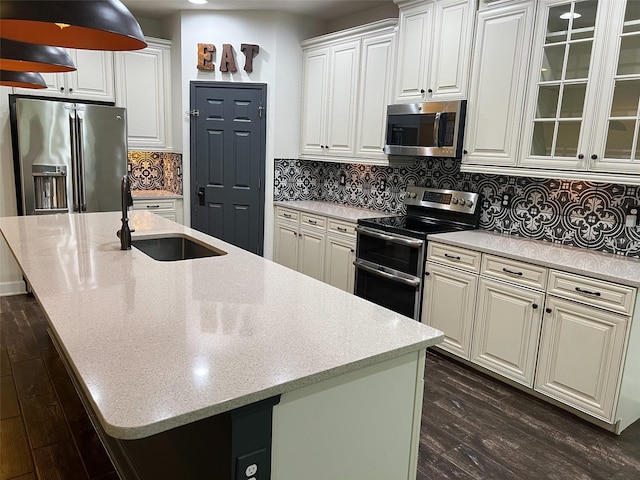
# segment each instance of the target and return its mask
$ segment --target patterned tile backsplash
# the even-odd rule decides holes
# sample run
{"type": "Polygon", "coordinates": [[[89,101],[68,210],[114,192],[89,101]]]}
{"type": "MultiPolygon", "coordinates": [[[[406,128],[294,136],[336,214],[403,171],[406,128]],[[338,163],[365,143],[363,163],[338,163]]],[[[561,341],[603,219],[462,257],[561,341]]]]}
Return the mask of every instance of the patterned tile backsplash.
{"type": "Polygon", "coordinates": [[[422,158],[403,166],[378,166],[316,162],[294,159],[275,159],[274,200],[320,200],[354,206],[378,209],[391,213],[404,213],[403,196],[407,185],[414,185],[477,192],[481,194],[481,228],[498,232],[640,258],[640,226],[625,227],[626,214],[631,206],[640,205],[640,187],[577,181],[477,174],[460,172],[459,162],[451,159],[422,158]],[[511,195],[508,207],[501,205],[503,194],[511,195]],[[386,182],[386,189],[380,189],[382,179],[386,182]]]}
{"type": "Polygon", "coordinates": [[[182,155],[177,153],[157,152],[129,151],[128,157],[131,185],[132,190],[165,190],[182,196],[182,155]]]}

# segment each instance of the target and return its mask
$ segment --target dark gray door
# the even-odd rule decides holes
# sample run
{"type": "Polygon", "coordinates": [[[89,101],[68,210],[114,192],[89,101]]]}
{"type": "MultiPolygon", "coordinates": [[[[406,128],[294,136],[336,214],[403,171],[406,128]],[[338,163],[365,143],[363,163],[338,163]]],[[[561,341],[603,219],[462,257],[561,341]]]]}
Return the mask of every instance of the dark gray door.
{"type": "Polygon", "coordinates": [[[191,82],[191,179],[192,191],[191,226],[196,229],[257,254],[263,254],[265,145],[266,131],[266,84],[241,84],[229,82],[191,82]]]}

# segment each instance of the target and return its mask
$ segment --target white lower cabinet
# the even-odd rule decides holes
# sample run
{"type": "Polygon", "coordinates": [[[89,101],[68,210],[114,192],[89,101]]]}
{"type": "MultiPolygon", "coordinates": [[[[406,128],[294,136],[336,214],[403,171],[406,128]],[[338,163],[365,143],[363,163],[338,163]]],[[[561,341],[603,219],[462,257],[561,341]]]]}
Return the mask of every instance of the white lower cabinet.
{"type": "Polygon", "coordinates": [[[324,261],[326,237],[324,231],[315,231],[311,229],[300,228],[299,233],[299,240],[298,271],[321,281],[324,279],[324,261]]]}
{"type": "Polygon", "coordinates": [[[619,386],[628,317],[551,296],[549,296],[546,307],[536,377],[535,390],[609,422],[613,421],[614,407],[619,386]]]}
{"type": "Polygon", "coordinates": [[[355,249],[356,245],[354,240],[346,239],[331,235],[327,235],[326,242],[325,267],[324,281],[329,284],[346,291],[350,293],[354,293],[355,268],[354,264],[355,258],[355,249]]]}
{"type": "Polygon", "coordinates": [[[183,214],[182,199],[168,199],[164,198],[156,199],[134,199],[133,206],[133,210],[145,210],[164,217],[172,221],[183,224],[183,214]]]}
{"type": "Polygon", "coordinates": [[[640,418],[640,385],[637,380],[640,362],[640,313],[636,288],[473,250],[430,241],[428,246],[422,322],[445,332],[445,341],[435,347],[507,380],[512,384],[549,400],[601,426],[618,433],[640,418]]]}
{"type": "Polygon", "coordinates": [[[298,229],[297,224],[293,224],[286,222],[277,221],[275,225],[275,239],[274,260],[278,263],[294,270],[297,270],[298,248],[298,229]]]}
{"type": "Polygon", "coordinates": [[[278,263],[344,290],[350,293],[354,292],[355,268],[353,264],[355,259],[356,237],[355,224],[317,214],[286,207],[276,206],[275,217],[276,217],[274,239],[274,261],[278,263]]]}
{"type": "Polygon", "coordinates": [[[539,335],[544,299],[544,293],[486,278],[480,278],[472,350],[472,361],[506,377],[529,387],[533,386],[533,382],[539,335]]]}
{"type": "Polygon", "coordinates": [[[422,322],[444,332],[446,337],[439,347],[447,351],[466,359],[470,359],[472,333],[478,280],[478,275],[462,271],[457,269],[428,262],[426,266],[423,299],[422,322]]]}

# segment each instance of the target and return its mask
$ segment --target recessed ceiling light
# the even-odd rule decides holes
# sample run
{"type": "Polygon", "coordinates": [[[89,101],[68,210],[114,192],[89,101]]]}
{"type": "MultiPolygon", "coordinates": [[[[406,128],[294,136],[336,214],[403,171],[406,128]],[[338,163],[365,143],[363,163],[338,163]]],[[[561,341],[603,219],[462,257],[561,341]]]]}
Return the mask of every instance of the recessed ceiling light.
{"type": "Polygon", "coordinates": [[[190,3],[195,4],[205,4],[209,2],[206,0],[188,0],[190,3]]]}
{"type": "Polygon", "coordinates": [[[568,12],[561,14],[559,18],[565,20],[572,19],[570,18],[576,19],[581,17],[582,15],[576,12],[572,14],[571,12],[568,12]]]}

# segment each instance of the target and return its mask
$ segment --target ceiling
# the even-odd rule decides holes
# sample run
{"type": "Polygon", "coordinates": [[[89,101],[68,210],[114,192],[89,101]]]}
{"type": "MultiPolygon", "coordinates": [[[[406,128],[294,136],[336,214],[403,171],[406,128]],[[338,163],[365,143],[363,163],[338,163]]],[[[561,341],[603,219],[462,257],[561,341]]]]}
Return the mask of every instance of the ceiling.
{"type": "Polygon", "coordinates": [[[314,17],[326,20],[331,20],[386,4],[392,3],[392,0],[210,0],[206,5],[197,5],[190,3],[186,0],[121,0],[136,16],[158,19],[182,10],[277,10],[314,17]]]}

